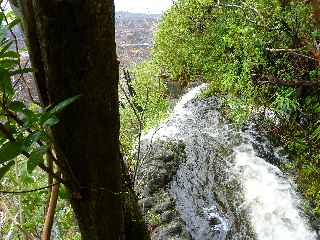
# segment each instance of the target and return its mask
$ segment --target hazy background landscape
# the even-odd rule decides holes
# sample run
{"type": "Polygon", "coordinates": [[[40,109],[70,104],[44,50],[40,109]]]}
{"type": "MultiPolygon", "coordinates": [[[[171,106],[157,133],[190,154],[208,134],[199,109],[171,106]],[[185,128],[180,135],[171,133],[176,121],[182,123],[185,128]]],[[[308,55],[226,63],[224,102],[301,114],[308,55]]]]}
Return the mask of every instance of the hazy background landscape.
{"type": "Polygon", "coordinates": [[[153,42],[153,34],[155,30],[162,13],[172,5],[172,0],[153,1],[147,0],[115,0],[116,16],[116,32],[117,52],[121,67],[127,67],[133,64],[139,63],[146,59],[150,56],[150,52],[153,42]]]}
{"type": "Polygon", "coordinates": [[[116,12],[116,34],[117,52],[121,67],[127,67],[133,64],[141,62],[146,59],[150,56],[150,50],[152,46],[153,42],[153,35],[158,21],[161,15],[157,14],[130,13],[128,12],[116,12]]]}

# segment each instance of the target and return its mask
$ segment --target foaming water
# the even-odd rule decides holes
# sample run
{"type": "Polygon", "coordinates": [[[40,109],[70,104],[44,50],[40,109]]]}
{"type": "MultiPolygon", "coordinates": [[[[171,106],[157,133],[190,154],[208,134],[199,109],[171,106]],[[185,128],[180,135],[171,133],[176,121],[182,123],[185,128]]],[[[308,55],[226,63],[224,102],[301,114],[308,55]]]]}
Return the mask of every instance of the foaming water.
{"type": "Polygon", "coordinates": [[[148,143],[159,140],[181,140],[185,144],[186,160],[180,166],[173,181],[171,182],[170,191],[176,202],[176,208],[185,222],[188,231],[194,240],[316,240],[316,233],[309,228],[307,219],[300,210],[300,200],[291,181],[281,172],[279,168],[270,164],[279,161],[280,155],[270,143],[262,139],[252,127],[249,131],[239,131],[225,121],[219,111],[219,98],[194,99],[206,86],[202,85],[191,90],[180,99],[167,121],[152,129],[141,138],[148,143]],[[260,140],[255,140],[257,135],[260,140]]]}
{"type": "Polygon", "coordinates": [[[174,108],[172,112],[166,122],[163,123],[156,127],[149,130],[148,133],[144,134],[141,139],[143,140],[147,140],[151,141],[157,139],[166,139],[172,137],[173,137],[179,133],[179,127],[176,123],[180,121],[184,121],[182,120],[188,117],[187,116],[192,114],[192,112],[187,108],[185,106],[188,102],[198,96],[202,89],[203,90],[206,86],[206,84],[202,84],[192,89],[182,96],[174,108]]]}
{"type": "Polygon", "coordinates": [[[299,199],[291,183],[278,168],[265,161],[265,160],[257,156],[251,144],[243,144],[234,149],[235,155],[235,161],[234,170],[239,176],[244,187],[245,204],[250,213],[251,220],[259,240],[279,240],[283,239],[294,240],[311,240],[316,239],[315,233],[311,232],[298,208],[299,204],[299,199]]]}

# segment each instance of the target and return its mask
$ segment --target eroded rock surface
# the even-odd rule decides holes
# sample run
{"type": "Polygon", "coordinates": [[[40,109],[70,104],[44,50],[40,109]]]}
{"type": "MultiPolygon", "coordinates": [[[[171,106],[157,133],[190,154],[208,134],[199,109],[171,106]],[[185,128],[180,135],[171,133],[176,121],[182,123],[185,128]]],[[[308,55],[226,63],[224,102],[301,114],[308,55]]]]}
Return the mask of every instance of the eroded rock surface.
{"type": "Polygon", "coordinates": [[[185,161],[185,145],[180,141],[161,141],[151,144],[146,142],[142,143],[142,156],[146,156],[137,175],[137,179],[136,190],[140,199],[139,204],[145,216],[153,240],[188,240],[192,238],[187,232],[185,224],[180,215],[175,208],[176,203],[169,193],[170,186],[169,186],[177,171],[180,164],[185,161]]]}

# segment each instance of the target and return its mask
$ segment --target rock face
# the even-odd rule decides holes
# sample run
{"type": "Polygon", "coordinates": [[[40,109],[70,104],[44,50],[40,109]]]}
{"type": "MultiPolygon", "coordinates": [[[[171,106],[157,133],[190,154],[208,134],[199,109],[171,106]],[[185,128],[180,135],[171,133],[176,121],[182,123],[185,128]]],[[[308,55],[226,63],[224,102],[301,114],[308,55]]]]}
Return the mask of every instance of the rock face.
{"type": "Polygon", "coordinates": [[[190,235],[187,233],[185,224],[178,213],[175,208],[175,200],[170,196],[169,189],[169,184],[175,175],[180,164],[185,161],[186,157],[185,152],[185,145],[180,141],[160,141],[150,145],[146,142],[142,143],[142,156],[146,156],[137,174],[137,179],[136,190],[140,199],[139,204],[145,216],[153,240],[167,240],[171,239],[180,240],[186,240],[191,239],[190,235]]]}

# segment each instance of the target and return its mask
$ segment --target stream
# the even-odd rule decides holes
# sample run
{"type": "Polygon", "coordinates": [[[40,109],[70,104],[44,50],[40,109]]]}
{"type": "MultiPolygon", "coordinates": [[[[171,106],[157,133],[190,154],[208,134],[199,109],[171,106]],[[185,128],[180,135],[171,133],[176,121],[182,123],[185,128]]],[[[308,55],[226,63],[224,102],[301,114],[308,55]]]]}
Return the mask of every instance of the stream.
{"type": "Polygon", "coordinates": [[[152,129],[142,137],[143,141],[151,142],[164,141],[171,139],[182,141],[185,145],[186,160],[180,164],[168,187],[168,191],[175,201],[175,208],[185,223],[186,228],[192,239],[197,240],[222,240],[226,239],[239,240],[314,240],[319,239],[315,231],[311,228],[308,218],[302,211],[303,203],[292,180],[276,166],[290,161],[281,148],[276,148],[264,137],[255,130],[254,122],[249,124],[240,131],[225,120],[219,111],[220,107],[219,99],[216,97],[196,98],[206,86],[202,85],[191,90],[182,97],[176,105],[167,121],[152,129]]]}

